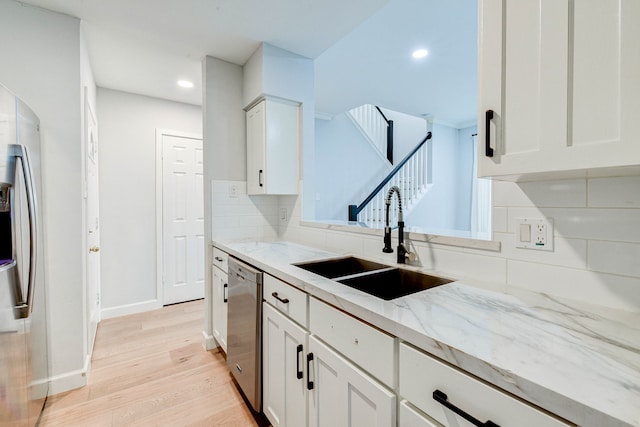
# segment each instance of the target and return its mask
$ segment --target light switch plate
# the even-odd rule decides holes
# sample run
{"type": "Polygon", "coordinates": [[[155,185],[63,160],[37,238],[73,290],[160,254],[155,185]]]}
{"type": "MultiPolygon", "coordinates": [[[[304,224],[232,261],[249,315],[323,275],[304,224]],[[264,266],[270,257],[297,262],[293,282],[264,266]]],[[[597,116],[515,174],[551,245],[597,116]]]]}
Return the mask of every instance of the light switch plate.
{"type": "Polygon", "coordinates": [[[516,218],[515,245],[517,248],[532,249],[536,250],[553,251],[553,242],[554,230],[552,218],[537,218],[533,219],[527,218],[516,218]]]}

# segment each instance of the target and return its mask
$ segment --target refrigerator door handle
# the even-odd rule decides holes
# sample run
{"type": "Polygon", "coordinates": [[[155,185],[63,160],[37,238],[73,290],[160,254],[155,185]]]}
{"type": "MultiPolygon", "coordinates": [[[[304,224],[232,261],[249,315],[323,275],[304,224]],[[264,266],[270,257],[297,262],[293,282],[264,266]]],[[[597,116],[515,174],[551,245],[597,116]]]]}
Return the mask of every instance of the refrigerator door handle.
{"type": "Polygon", "coordinates": [[[33,310],[33,304],[37,255],[37,238],[38,232],[37,213],[33,175],[27,146],[15,144],[11,146],[11,154],[22,162],[22,166],[23,176],[26,188],[30,234],[30,254],[29,269],[26,301],[23,301],[20,305],[20,316],[27,319],[33,310]]]}

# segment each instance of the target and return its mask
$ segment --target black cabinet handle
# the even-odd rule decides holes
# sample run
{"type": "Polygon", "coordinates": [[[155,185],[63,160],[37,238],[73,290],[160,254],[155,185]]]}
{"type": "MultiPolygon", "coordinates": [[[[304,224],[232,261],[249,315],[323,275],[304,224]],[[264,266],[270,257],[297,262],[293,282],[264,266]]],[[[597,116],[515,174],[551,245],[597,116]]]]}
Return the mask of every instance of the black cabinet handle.
{"type": "Polygon", "coordinates": [[[485,114],[485,155],[488,157],[493,157],[494,151],[490,144],[490,125],[494,115],[494,110],[487,110],[485,114]]]}
{"type": "Polygon", "coordinates": [[[259,186],[262,187],[263,187],[263,170],[259,170],[259,186]]]}
{"type": "Polygon", "coordinates": [[[301,344],[297,346],[296,360],[297,378],[298,379],[302,379],[303,377],[303,372],[300,368],[300,356],[303,350],[303,345],[301,344]]]}
{"type": "Polygon", "coordinates": [[[223,258],[219,257],[216,256],[214,259],[219,262],[223,262],[223,258]]]}
{"type": "Polygon", "coordinates": [[[314,358],[313,353],[309,353],[308,355],[307,353],[307,389],[311,391],[314,387],[314,382],[309,380],[310,377],[311,379],[311,370],[310,365],[314,358]]]}
{"type": "Polygon", "coordinates": [[[226,282],[223,286],[223,302],[226,303],[228,302],[228,285],[226,282]]]}
{"type": "Polygon", "coordinates": [[[475,418],[461,409],[449,402],[446,394],[440,390],[436,389],[433,393],[433,399],[450,410],[463,418],[475,426],[480,427],[501,427],[495,423],[490,420],[484,423],[475,418]]]}
{"type": "Polygon", "coordinates": [[[283,298],[279,297],[278,293],[276,292],[272,292],[272,296],[282,303],[284,304],[288,304],[289,303],[289,299],[287,298],[283,298]]]}

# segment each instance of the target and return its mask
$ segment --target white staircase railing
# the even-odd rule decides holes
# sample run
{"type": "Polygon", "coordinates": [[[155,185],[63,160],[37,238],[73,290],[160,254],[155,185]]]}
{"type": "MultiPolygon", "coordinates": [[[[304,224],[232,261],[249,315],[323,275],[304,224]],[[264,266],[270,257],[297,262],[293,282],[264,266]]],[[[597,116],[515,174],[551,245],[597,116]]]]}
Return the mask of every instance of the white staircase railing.
{"type": "Polygon", "coordinates": [[[378,153],[382,158],[387,159],[388,122],[382,113],[378,110],[376,106],[369,104],[365,104],[347,111],[347,115],[375,148],[378,153]]]}
{"type": "MultiPolygon", "coordinates": [[[[422,142],[407,155],[376,188],[359,206],[353,205],[349,206],[349,220],[361,222],[373,228],[380,228],[385,226],[385,199],[390,188],[395,185],[401,190],[403,213],[408,214],[430,187],[430,175],[429,171],[430,165],[429,153],[427,141],[432,138],[430,131],[422,142]]],[[[393,196],[390,211],[390,224],[397,225],[397,199],[393,196]]]]}

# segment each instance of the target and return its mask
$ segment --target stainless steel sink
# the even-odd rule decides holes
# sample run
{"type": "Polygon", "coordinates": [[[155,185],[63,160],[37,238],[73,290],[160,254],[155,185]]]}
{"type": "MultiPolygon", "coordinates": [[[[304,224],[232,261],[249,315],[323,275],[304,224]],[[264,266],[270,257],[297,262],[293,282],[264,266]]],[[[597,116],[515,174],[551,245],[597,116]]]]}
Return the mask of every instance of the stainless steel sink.
{"type": "Polygon", "coordinates": [[[342,284],[385,300],[390,300],[439,286],[451,282],[451,280],[411,270],[391,267],[386,265],[354,257],[345,257],[304,263],[294,264],[298,267],[327,278],[332,279],[342,284]]]}
{"type": "Polygon", "coordinates": [[[390,300],[439,286],[451,282],[451,280],[410,270],[395,268],[384,270],[338,280],[338,282],[366,293],[386,300],[390,300]]]}
{"type": "Polygon", "coordinates": [[[354,257],[339,258],[296,264],[294,264],[298,267],[327,278],[333,279],[380,269],[389,268],[386,265],[354,257]]]}

